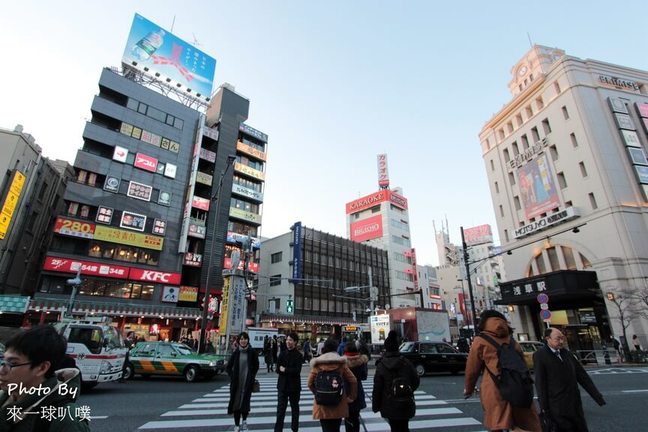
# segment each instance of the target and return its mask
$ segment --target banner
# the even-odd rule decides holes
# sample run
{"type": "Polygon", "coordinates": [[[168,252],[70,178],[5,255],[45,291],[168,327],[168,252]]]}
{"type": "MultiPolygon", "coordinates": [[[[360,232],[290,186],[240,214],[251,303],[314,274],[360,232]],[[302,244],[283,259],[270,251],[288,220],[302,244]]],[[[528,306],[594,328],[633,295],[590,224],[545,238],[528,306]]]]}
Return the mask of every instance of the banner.
{"type": "Polygon", "coordinates": [[[526,163],[518,169],[519,185],[522,200],[526,219],[529,220],[560,206],[560,202],[550,166],[546,154],[526,163]]]}

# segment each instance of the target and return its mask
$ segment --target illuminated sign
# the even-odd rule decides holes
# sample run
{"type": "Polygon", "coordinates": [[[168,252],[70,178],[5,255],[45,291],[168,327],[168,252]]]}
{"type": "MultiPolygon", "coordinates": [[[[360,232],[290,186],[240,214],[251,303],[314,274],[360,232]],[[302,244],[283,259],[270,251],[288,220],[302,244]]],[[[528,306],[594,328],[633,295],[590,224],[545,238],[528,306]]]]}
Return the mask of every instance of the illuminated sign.
{"type": "Polygon", "coordinates": [[[292,275],[293,279],[297,279],[301,278],[302,274],[301,248],[302,240],[302,226],[301,222],[296,222],[293,227],[293,270],[292,275]]]}
{"type": "Polygon", "coordinates": [[[153,234],[164,236],[166,232],[166,228],[167,222],[164,220],[156,218],[155,220],[154,218],[154,222],[152,230],[153,234]]]}
{"type": "Polygon", "coordinates": [[[118,146],[115,146],[113,156],[113,160],[124,163],[126,162],[128,154],[128,150],[126,148],[118,146]]]}
{"type": "Polygon", "coordinates": [[[164,176],[175,179],[176,176],[177,166],[173,164],[167,163],[165,167],[164,174],[164,176]]]}
{"type": "Polygon", "coordinates": [[[189,94],[208,99],[211,95],[213,83],[216,60],[162,28],[136,13],[135,15],[122,60],[125,65],[135,68],[148,74],[158,76],[189,94]]]}
{"type": "Polygon", "coordinates": [[[211,175],[198,171],[196,174],[196,181],[199,183],[204,184],[208,186],[211,186],[213,181],[213,177],[211,175]]]}
{"type": "Polygon", "coordinates": [[[202,254],[187,252],[186,254],[185,252],[183,264],[186,265],[196,267],[200,267],[202,264],[202,258],[203,258],[202,254]]]}
{"type": "Polygon", "coordinates": [[[62,217],[58,217],[54,227],[54,232],[63,235],[84,238],[90,239],[94,238],[94,234],[96,225],[92,223],[88,222],[74,220],[62,217]]]}
{"type": "Polygon", "coordinates": [[[14,214],[15,209],[20,198],[26,177],[21,172],[16,170],[3,204],[0,214],[0,240],[4,239],[14,214]]]}
{"type": "Polygon", "coordinates": [[[120,227],[134,230],[138,231],[143,232],[145,228],[147,216],[130,212],[123,211],[120,223],[120,227]]]}
{"type": "MultiPolygon", "coordinates": [[[[227,233],[227,242],[234,243],[238,243],[243,244],[249,236],[229,231],[227,233]]],[[[259,239],[254,237],[249,237],[253,249],[258,249],[261,247],[261,243],[259,239]]]]}
{"type": "Polygon", "coordinates": [[[242,152],[264,161],[266,160],[266,153],[253,147],[252,146],[240,141],[238,141],[236,146],[238,150],[242,152]]]}
{"type": "Polygon", "coordinates": [[[133,280],[157,283],[176,284],[180,284],[181,277],[181,273],[169,272],[165,272],[157,271],[135,268],[131,268],[129,278],[133,280]]]}
{"type": "Polygon", "coordinates": [[[387,159],[387,154],[377,154],[378,178],[378,183],[381,188],[387,188],[389,185],[389,179],[387,159]]]}
{"type": "Polygon", "coordinates": [[[204,239],[206,234],[206,227],[192,223],[190,223],[188,231],[188,235],[192,237],[204,239]]]}
{"type": "Polygon", "coordinates": [[[163,248],[164,238],[156,236],[141,233],[137,233],[120,229],[101,226],[96,226],[95,228],[94,239],[103,241],[140,247],[156,250],[162,250],[163,248]]]}
{"type": "Polygon", "coordinates": [[[230,282],[233,278],[228,277],[224,279],[222,294],[221,307],[219,319],[219,335],[225,335],[227,330],[228,322],[228,309],[230,297],[230,282]]]}
{"type": "Polygon", "coordinates": [[[111,224],[113,215],[114,213],[114,209],[102,206],[99,206],[98,209],[96,217],[96,222],[97,222],[109,225],[111,224]]]}
{"type": "Polygon", "coordinates": [[[514,238],[519,238],[534,234],[556,224],[566,222],[580,216],[580,215],[576,208],[572,207],[568,207],[568,208],[535,221],[535,222],[522,226],[514,231],[514,238]]]}
{"type": "Polygon", "coordinates": [[[192,207],[200,209],[206,211],[208,211],[210,206],[210,201],[207,199],[201,197],[195,196],[192,199],[192,207]]]}
{"type": "Polygon", "coordinates": [[[371,344],[383,344],[390,330],[390,316],[387,314],[383,314],[377,315],[370,316],[371,338],[371,344]]]}
{"type": "MultiPolygon", "coordinates": [[[[248,270],[254,273],[258,273],[259,271],[259,264],[255,262],[251,261],[247,261],[248,270]]],[[[232,267],[231,258],[227,256],[225,257],[224,258],[224,263],[223,267],[226,269],[231,269],[232,267]]],[[[241,260],[238,266],[238,270],[244,270],[244,264],[243,260],[241,260]]]]}
{"type": "Polygon", "coordinates": [[[70,259],[57,257],[47,256],[44,264],[43,269],[47,271],[63,272],[68,273],[75,273],[81,265],[81,274],[86,275],[99,276],[103,277],[124,279],[128,278],[129,269],[128,267],[82,260],[70,259]]]}
{"type": "Polygon", "coordinates": [[[163,302],[171,303],[175,303],[178,301],[179,297],[179,288],[177,287],[173,287],[165,286],[163,288],[161,300],[163,302]]]}
{"type": "Polygon", "coordinates": [[[149,156],[142,153],[137,153],[135,157],[134,166],[141,169],[151,172],[157,172],[157,167],[158,161],[154,158],[149,156]]]}
{"type": "Polygon", "coordinates": [[[261,223],[261,215],[254,213],[231,207],[229,212],[230,216],[245,220],[250,222],[257,223],[261,223]]]}
{"type": "Polygon", "coordinates": [[[388,194],[391,205],[392,204],[403,209],[407,209],[408,207],[408,203],[406,198],[392,191],[388,191],[388,194]]]}
{"type": "Polygon", "coordinates": [[[264,142],[268,142],[268,136],[264,133],[253,128],[243,123],[241,123],[238,129],[264,142]]]}
{"type": "Polygon", "coordinates": [[[119,192],[120,180],[120,179],[111,176],[107,176],[104,185],[103,189],[110,192],[117,193],[119,192]]]}
{"type": "Polygon", "coordinates": [[[263,201],[263,194],[254,190],[250,189],[234,183],[232,186],[232,192],[236,194],[240,195],[259,201],[263,201]]]}
{"type": "Polygon", "coordinates": [[[170,206],[171,204],[171,193],[164,191],[160,191],[159,193],[158,200],[158,204],[166,206],[170,206]]]}
{"type": "Polygon", "coordinates": [[[151,186],[132,181],[130,181],[127,192],[127,196],[137,199],[146,201],[150,201],[152,193],[153,188],[151,186]]]}
{"type": "Polygon", "coordinates": [[[374,193],[358,199],[346,204],[346,214],[355,213],[365,209],[373,207],[378,204],[386,200],[387,194],[387,190],[374,193]]]}
{"type": "Polygon", "coordinates": [[[352,241],[360,242],[376,238],[382,237],[383,233],[382,215],[378,214],[369,218],[352,223],[350,229],[350,236],[352,241]]]}
{"type": "Polygon", "coordinates": [[[263,172],[255,169],[243,164],[236,162],[234,166],[236,171],[239,172],[243,173],[249,176],[257,179],[264,180],[265,176],[263,172]]]}
{"type": "MultiPolygon", "coordinates": [[[[212,151],[202,148],[200,150],[200,158],[211,162],[215,162],[216,158],[216,153],[212,151]]],[[[208,131],[208,128],[203,129],[208,131]]]]}
{"type": "Polygon", "coordinates": [[[179,291],[178,301],[189,302],[196,302],[198,297],[198,288],[189,286],[180,286],[179,291]]]}

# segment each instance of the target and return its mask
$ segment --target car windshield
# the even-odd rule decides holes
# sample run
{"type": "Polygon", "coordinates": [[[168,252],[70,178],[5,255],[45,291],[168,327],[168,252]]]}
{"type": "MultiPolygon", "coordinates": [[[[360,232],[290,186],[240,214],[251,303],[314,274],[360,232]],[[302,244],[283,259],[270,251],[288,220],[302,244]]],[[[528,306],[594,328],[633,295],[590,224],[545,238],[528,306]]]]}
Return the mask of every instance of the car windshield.
{"type": "Polygon", "coordinates": [[[406,342],[402,344],[400,348],[400,352],[413,352],[415,348],[415,343],[413,342],[406,342]]]}
{"type": "Polygon", "coordinates": [[[195,352],[189,347],[185,345],[176,345],[175,347],[178,351],[180,355],[188,355],[195,354],[195,352]]]}

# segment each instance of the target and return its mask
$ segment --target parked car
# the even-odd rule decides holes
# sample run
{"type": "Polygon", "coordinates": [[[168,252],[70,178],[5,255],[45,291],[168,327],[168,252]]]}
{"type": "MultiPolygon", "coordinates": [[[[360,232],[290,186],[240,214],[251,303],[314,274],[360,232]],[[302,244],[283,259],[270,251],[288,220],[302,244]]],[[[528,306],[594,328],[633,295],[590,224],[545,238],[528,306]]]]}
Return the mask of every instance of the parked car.
{"type": "Polygon", "coordinates": [[[414,366],[419,376],[432,372],[448,372],[455,374],[465,371],[468,354],[460,352],[449,344],[444,342],[404,342],[400,348],[400,354],[411,362],[414,366]]]}
{"type": "Polygon", "coordinates": [[[535,341],[522,341],[518,342],[523,352],[525,362],[528,368],[532,370],[534,367],[533,358],[533,354],[540,349],[545,345],[541,342],[535,341]]]}
{"type": "Polygon", "coordinates": [[[124,379],[129,379],[138,373],[144,377],[152,375],[183,376],[187,382],[194,382],[200,377],[211,379],[217,374],[225,370],[225,363],[224,356],[209,354],[199,354],[185,344],[168,342],[139,342],[129,353],[129,360],[125,367],[124,379]]]}

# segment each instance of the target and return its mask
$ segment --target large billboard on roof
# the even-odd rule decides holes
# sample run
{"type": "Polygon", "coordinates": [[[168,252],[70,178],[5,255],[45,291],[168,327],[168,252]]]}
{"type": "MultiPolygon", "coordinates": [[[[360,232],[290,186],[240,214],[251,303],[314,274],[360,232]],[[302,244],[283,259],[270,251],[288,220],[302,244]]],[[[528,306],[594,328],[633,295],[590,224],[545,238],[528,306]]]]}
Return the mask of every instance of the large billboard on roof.
{"type": "Polygon", "coordinates": [[[124,64],[159,78],[187,93],[200,98],[209,98],[212,91],[216,60],[195,47],[179,38],[138,14],[135,15],[122,60],[124,64]]]}

